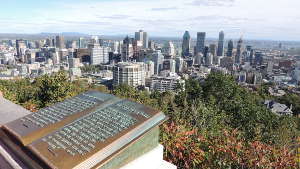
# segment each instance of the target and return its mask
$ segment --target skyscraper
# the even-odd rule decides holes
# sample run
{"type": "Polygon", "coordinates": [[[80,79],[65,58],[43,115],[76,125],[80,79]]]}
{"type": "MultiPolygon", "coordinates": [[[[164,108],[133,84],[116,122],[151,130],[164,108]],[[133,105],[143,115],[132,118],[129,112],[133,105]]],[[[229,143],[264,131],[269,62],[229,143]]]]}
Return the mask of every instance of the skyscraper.
{"type": "Polygon", "coordinates": [[[206,33],[204,32],[198,32],[197,35],[196,52],[195,50],[196,54],[197,54],[201,52],[202,54],[205,46],[205,41],[206,33]]]}
{"type": "Polygon", "coordinates": [[[209,45],[210,53],[214,56],[216,56],[216,52],[217,48],[216,44],[211,44],[209,45]]]}
{"type": "Polygon", "coordinates": [[[78,43],[79,41],[78,46],[78,48],[84,48],[83,42],[84,40],[84,38],[80,37],[78,43]]]}
{"type": "Polygon", "coordinates": [[[157,76],[159,74],[162,68],[162,64],[163,64],[164,57],[161,52],[161,51],[158,50],[156,51],[152,54],[152,58],[154,63],[154,72],[157,76]]]}
{"type": "Polygon", "coordinates": [[[182,50],[182,56],[185,57],[189,56],[190,55],[191,41],[191,37],[188,31],[185,31],[184,35],[183,35],[182,50]]]}
{"type": "Polygon", "coordinates": [[[233,55],[233,51],[234,45],[232,40],[229,40],[228,44],[227,55],[228,57],[232,57],[233,55]]]}
{"type": "Polygon", "coordinates": [[[241,63],[242,47],[243,42],[242,38],[240,38],[237,45],[237,51],[235,59],[235,63],[240,64],[241,63]]]}
{"type": "Polygon", "coordinates": [[[163,50],[163,54],[171,58],[174,58],[175,56],[175,49],[174,44],[170,41],[169,41],[164,45],[163,50]]]}
{"type": "Polygon", "coordinates": [[[25,56],[26,45],[24,40],[22,39],[18,39],[20,40],[16,40],[16,44],[17,54],[18,58],[21,59],[22,63],[23,62],[25,61],[24,54],[25,56]]]}
{"type": "Polygon", "coordinates": [[[64,37],[60,35],[56,36],[56,47],[60,49],[61,49],[65,48],[64,37]]]}
{"type": "Polygon", "coordinates": [[[121,58],[122,56],[122,61],[126,62],[133,58],[134,51],[133,48],[133,43],[134,39],[130,38],[127,36],[123,41],[122,49],[122,53],[121,56],[122,54],[121,58]]]}
{"type": "Polygon", "coordinates": [[[223,56],[224,52],[224,38],[225,36],[223,31],[222,30],[219,34],[219,35],[218,45],[217,56],[223,56]]]}
{"type": "Polygon", "coordinates": [[[135,32],[135,40],[140,41],[143,43],[143,48],[146,49],[148,48],[148,45],[149,41],[147,32],[145,32],[142,30],[138,31],[140,32],[135,32]]]}
{"type": "Polygon", "coordinates": [[[110,49],[107,47],[100,46],[100,45],[95,39],[91,39],[90,43],[88,44],[88,48],[90,55],[90,64],[94,65],[105,64],[109,62],[109,53],[110,49]]]}
{"type": "Polygon", "coordinates": [[[49,37],[48,39],[47,37],[45,45],[49,47],[53,46],[52,45],[52,41],[49,37]]]}

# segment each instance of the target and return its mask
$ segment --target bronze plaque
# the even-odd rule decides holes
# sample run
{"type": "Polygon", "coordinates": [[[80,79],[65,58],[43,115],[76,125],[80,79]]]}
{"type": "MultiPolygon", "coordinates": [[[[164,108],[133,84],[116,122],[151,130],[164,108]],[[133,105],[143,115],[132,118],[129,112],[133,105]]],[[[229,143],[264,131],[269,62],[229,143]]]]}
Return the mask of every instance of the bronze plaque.
{"type": "Polygon", "coordinates": [[[4,128],[17,138],[22,144],[28,148],[52,168],[57,168],[61,169],[68,168],[90,168],[104,161],[118,151],[163,121],[166,117],[163,113],[128,100],[120,99],[112,95],[100,93],[101,92],[90,91],[49,107],[5,125],[4,128]]]}

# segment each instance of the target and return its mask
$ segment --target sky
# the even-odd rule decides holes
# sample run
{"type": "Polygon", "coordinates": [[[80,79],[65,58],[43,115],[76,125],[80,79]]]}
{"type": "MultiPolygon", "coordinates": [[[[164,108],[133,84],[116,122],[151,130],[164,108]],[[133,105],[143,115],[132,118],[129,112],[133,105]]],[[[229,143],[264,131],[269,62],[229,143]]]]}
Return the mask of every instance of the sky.
{"type": "Polygon", "coordinates": [[[300,41],[300,0],[8,0],[0,0],[0,33],[33,33],[48,32],[52,33],[67,32],[76,32],[85,33],[93,35],[131,35],[136,31],[142,29],[148,32],[150,36],[177,37],[182,37],[185,30],[189,30],[192,37],[196,37],[196,32],[206,32],[208,37],[217,38],[219,31],[224,30],[226,39],[233,38],[237,39],[242,36],[247,39],[286,40],[300,41]]]}

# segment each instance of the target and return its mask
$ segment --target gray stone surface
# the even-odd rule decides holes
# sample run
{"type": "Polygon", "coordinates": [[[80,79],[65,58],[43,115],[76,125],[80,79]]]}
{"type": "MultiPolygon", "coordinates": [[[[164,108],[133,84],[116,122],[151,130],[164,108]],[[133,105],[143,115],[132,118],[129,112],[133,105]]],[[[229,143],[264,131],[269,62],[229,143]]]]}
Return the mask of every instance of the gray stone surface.
{"type": "Polygon", "coordinates": [[[31,112],[18,105],[15,104],[10,101],[7,100],[0,95],[0,126],[9,122],[13,121],[17,119],[25,116],[31,113],[31,112]]]}

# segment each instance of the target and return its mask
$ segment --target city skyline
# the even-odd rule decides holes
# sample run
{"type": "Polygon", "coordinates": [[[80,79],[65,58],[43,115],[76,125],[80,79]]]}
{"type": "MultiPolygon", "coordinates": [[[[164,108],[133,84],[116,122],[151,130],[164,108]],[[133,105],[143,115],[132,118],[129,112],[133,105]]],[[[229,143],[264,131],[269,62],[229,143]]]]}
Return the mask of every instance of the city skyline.
{"type": "Polygon", "coordinates": [[[271,0],[262,1],[257,0],[188,0],[184,1],[180,0],[166,0],[162,1],[154,0],[150,2],[146,1],[128,0],[124,1],[116,0],[111,1],[103,0],[98,1],[94,0],[83,1],[79,0],[72,1],[68,0],[60,1],[55,0],[51,1],[36,1],[30,0],[25,2],[13,0],[6,3],[6,8],[2,10],[2,15],[0,18],[0,33],[26,33],[55,32],[80,32],[90,34],[113,35],[120,34],[120,32],[129,33],[142,29],[149,32],[149,36],[176,37],[182,36],[182,33],[187,29],[194,38],[197,32],[206,32],[208,37],[217,37],[219,31],[223,30],[226,34],[226,39],[232,38],[236,39],[243,35],[245,39],[288,40],[296,41],[300,39],[300,30],[297,30],[298,24],[300,20],[297,9],[300,4],[300,2],[295,0],[278,0],[270,6],[271,0]]]}

